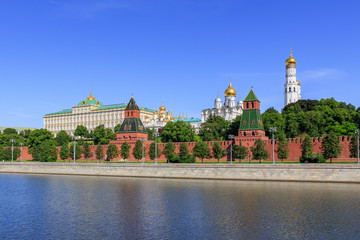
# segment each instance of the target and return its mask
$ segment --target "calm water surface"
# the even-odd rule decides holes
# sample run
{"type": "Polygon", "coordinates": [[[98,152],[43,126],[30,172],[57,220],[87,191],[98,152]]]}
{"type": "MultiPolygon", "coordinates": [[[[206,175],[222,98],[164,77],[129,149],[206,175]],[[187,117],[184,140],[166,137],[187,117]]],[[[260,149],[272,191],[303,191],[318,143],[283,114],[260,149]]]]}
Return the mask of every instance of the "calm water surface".
{"type": "Polygon", "coordinates": [[[0,179],[0,239],[360,239],[360,185],[353,184],[297,183],[262,182],[222,181],[152,179],[64,176],[30,175],[13,175],[1,174],[0,179]]]}

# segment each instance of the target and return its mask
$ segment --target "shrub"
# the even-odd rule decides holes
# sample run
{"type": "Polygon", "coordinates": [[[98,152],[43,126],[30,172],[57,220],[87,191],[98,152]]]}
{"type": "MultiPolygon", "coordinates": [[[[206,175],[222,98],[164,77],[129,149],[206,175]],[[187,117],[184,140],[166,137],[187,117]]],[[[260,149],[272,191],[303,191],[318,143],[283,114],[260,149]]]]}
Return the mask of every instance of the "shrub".
{"type": "Polygon", "coordinates": [[[168,161],[171,163],[179,163],[181,162],[180,157],[178,154],[173,153],[173,154],[168,155],[168,161]]]}

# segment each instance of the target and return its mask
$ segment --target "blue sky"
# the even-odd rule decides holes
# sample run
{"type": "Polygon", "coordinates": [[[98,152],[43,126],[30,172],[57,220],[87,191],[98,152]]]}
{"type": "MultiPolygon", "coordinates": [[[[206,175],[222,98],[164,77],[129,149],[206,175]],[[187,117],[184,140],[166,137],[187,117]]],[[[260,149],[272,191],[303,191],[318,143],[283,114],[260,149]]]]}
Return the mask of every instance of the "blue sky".
{"type": "Polygon", "coordinates": [[[302,99],[317,99],[333,97],[337,100],[360,106],[359,90],[360,18],[358,1],[300,1],[185,0],[2,0],[0,10],[0,71],[2,112],[0,120],[0,127],[43,127],[43,114],[70,108],[89,96],[91,80],[94,97],[104,104],[110,104],[127,102],[133,93],[138,105],[157,109],[163,102],[167,109],[177,115],[181,112],[199,118],[202,109],[212,107],[218,92],[222,99],[231,77],[238,98],[247,94],[253,85],[263,111],[272,106],[279,110],[283,107],[283,85],[285,81],[285,61],[289,54],[290,45],[297,60],[297,76],[302,85],[302,99]]]}

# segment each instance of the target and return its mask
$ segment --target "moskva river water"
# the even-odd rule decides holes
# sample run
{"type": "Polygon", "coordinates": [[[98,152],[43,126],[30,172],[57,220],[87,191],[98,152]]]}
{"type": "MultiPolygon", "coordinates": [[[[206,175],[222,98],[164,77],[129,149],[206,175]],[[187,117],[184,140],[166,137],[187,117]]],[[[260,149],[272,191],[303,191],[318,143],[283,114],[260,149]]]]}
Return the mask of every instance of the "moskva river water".
{"type": "Polygon", "coordinates": [[[354,184],[301,183],[192,180],[149,179],[100,177],[33,175],[21,175],[1,174],[0,179],[0,239],[360,239],[360,185],[354,184]]]}

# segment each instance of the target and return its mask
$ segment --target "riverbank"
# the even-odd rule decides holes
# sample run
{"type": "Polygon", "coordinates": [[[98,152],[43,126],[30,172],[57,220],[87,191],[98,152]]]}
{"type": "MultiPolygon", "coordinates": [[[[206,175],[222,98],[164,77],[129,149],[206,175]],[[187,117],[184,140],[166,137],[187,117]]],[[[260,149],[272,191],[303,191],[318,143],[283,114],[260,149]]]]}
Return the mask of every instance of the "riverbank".
{"type": "Polygon", "coordinates": [[[0,163],[0,173],[40,174],[73,175],[98,176],[127,177],[168,178],[201,179],[228,180],[278,181],[293,181],[316,182],[331,182],[360,183],[360,167],[355,164],[280,164],[273,165],[269,164],[256,165],[250,164],[233,165],[225,164],[144,164],[122,163],[44,163],[0,163]]]}

